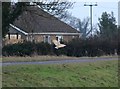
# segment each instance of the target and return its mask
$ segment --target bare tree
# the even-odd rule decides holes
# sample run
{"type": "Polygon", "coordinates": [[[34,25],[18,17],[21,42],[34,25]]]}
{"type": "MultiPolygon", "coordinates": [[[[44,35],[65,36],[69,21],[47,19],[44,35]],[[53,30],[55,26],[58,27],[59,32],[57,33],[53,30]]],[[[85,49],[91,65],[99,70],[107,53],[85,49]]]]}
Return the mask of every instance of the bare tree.
{"type": "Polygon", "coordinates": [[[59,18],[60,19],[65,17],[66,16],[65,14],[67,13],[67,9],[68,9],[74,4],[66,0],[64,2],[60,0],[39,0],[39,2],[34,2],[34,0],[31,0],[31,2],[25,2],[25,0],[21,0],[21,2],[19,2],[12,4],[10,2],[6,2],[2,3],[2,24],[3,22],[2,27],[2,29],[3,27],[2,32],[4,38],[7,33],[8,33],[9,25],[9,24],[14,22],[14,21],[26,8],[26,6],[37,5],[42,9],[59,18]]]}
{"type": "Polygon", "coordinates": [[[32,2],[37,5],[42,9],[45,11],[46,11],[52,15],[53,15],[59,18],[60,19],[65,18],[66,17],[66,13],[68,13],[68,11],[67,10],[71,8],[73,6],[74,2],[70,2],[67,0],[61,1],[63,0],[49,0],[51,1],[45,0],[41,0],[38,2],[32,2]]]}
{"type": "Polygon", "coordinates": [[[69,14],[68,13],[64,21],[66,21],[67,25],[68,24],[82,33],[82,38],[85,38],[89,36],[91,31],[90,29],[89,18],[88,17],[84,19],[81,21],[80,19],[73,16],[69,14]]]}

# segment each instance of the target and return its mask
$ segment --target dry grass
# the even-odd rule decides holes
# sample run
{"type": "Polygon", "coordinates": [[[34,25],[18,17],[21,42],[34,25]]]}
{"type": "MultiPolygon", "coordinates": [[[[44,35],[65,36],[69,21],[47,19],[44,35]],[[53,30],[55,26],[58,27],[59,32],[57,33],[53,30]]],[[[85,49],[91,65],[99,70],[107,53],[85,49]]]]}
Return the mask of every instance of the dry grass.
{"type": "Polygon", "coordinates": [[[2,62],[13,62],[20,61],[18,62],[27,61],[43,61],[56,60],[60,60],[71,59],[75,58],[73,59],[79,59],[77,57],[73,57],[61,56],[40,56],[28,57],[30,56],[26,57],[17,57],[13,56],[15,57],[4,57],[2,58],[2,62]]]}
{"type": "MultiPolygon", "coordinates": [[[[90,59],[99,58],[97,57],[75,57],[61,56],[52,56],[46,55],[48,56],[38,56],[28,57],[30,56],[24,57],[16,57],[18,56],[14,57],[16,56],[12,57],[2,57],[2,62],[21,62],[34,61],[45,61],[58,60],[71,60],[75,59],[73,60],[77,59],[75,60],[82,59],[90,59]]],[[[118,58],[118,56],[100,56],[102,57],[98,57],[101,58],[118,58]]]]}

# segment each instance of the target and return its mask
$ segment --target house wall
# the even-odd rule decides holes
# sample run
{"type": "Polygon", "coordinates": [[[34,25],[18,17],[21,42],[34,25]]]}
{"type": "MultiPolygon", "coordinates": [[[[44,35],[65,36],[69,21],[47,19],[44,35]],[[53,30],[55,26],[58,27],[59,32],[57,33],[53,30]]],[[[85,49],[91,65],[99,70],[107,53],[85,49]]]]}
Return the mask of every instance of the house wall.
{"type": "Polygon", "coordinates": [[[30,36],[32,35],[26,36],[22,34],[20,34],[19,33],[18,38],[17,40],[16,34],[12,34],[10,37],[10,40],[8,35],[6,35],[6,38],[4,39],[4,43],[5,45],[10,44],[14,44],[19,42],[28,41],[32,41],[35,40],[33,41],[37,43],[40,42],[44,42],[45,40],[45,36],[49,36],[50,37],[49,41],[50,39],[49,43],[51,44],[53,39],[54,40],[55,40],[57,36],[61,36],[63,39],[63,41],[68,42],[72,40],[73,38],[77,38],[80,36],[68,35],[63,35],[65,36],[59,35],[34,35],[30,36]],[[33,39],[34,40],[32,40],[32,39],[33,39]]]}
{"type": "Polygon", "coordinates": [[[10,36],[7,34],[3,40],[2,43],[3,41],[3,46],[9,44],[21,43],[25,40],[26,36],[22,34],[18,34],[18,39],[16,34],[10,34],[10,36]]]}
{"type": "Polygon", "coordinates": [[[34,38],[35,42],[40,42],[44,41],[44,36],[42,35],[35,35],[34,38]]]}
{"type": "Polygon", "coordinates": [[[37,42],[44,42],[45,38],[45,36],[51,36],[50,37],[50,38],[51,43],[53,39],[56,39],[56,36],[54,35],[50,35],[52,36],[48,35],[35,35],[34,37],[34,41],[37,42]]]}
{"type": "Polygon", "coordinates": [[[75,38],[79,38],[79,36],[65,36],[63,37],[64,41],[68,42],[75,38]]]}
{"type": "MultiPolygon", "coordinates": [[[[15,34],[11,34],[10,37],[10,39],[17,39],[17,35],[15,34]]],[[[21,39],[21,35],[19,33],[18,38],[19,39],[21,39]]],[[[8,39],[9,39],[8,33],[5,38],[8,39]]]]}
{"type": "MultiPolygon", "coordinates": [[[[52,40],[55,40],[57,35],[36,35],[34,36],[35,42],[44,42],[45,36],[50,36],[50,40],[52,44],[52,40]]],[[[63,37],[63,41],[64,41],[68,42],[74,38],[78,38],[80,36],[73,36],[69,35],[71,36],[67,35],[65,36],[61,36],[63,37]]],[[[60,36],[60,35],[59,34],[59,36],[60,36]]]]}

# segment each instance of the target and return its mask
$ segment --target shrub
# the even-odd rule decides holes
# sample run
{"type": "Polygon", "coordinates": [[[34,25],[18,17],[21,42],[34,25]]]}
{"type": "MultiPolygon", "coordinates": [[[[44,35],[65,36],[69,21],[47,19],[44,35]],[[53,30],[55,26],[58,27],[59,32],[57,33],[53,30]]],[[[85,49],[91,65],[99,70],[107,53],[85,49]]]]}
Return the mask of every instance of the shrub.
{"type": "Polygon", "coordinates": [[[24,42],[25,43],[21,43],[9,45],[3,47],[3,56],[30,56],[34,54],[35,53],[37,53],[39,55],[46,55],[50,53],[51,51],[51,46],[49,44],[45,43],[41,42],[43,43],[38,43],[24,42]]]}
{"type": "Polygon", "coordinates": [[[45,55],[52,54],[52,46],[51,45],[47,43],[42,42],[40,43],[36,43],[35,45],[37,54],[40,55],[45,55]]]}
{"type": "Polygon", "coordinates": [[[59,55],[57,56],[61,55],[74,56],[78,57],[87,56],[92,57],[96,56],[109,55],[113,55],[115,54],[115,50],[117,50],[117,53],[120,54],[120,48],[118,48],[118,46],[120,42],[117,45],[117,41],[110,41],[106,39],[102,39],[95,37],[90,37],[92,38],[82,39],[74,39],[71,41],[67,43],[68,42],[61,42],[67,45],[63,48],[57,49],[55,49],[55,45],[42,42],[40,43],[35,43],[27,42],[4,46],[2,50],[3,50],[3,56],[24,56],[41,55],[59,55]]]}

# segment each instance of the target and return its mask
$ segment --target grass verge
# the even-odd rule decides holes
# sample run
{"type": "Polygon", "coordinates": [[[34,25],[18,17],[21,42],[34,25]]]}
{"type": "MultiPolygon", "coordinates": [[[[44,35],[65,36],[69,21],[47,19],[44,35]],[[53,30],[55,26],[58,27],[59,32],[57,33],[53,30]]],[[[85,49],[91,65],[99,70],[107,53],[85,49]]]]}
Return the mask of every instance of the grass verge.
{"type": "Polygon", "coordinates": [[[42,65],[21,65],[7,66],[3,66],[3,74],[2,72],[3,77],[2,84],[3,82],[3,87],[118,87],[118,61],[116,60],[113,60],[109,61],[99,61],[91,63],[76,63],[60,64],[42,65]]]}

